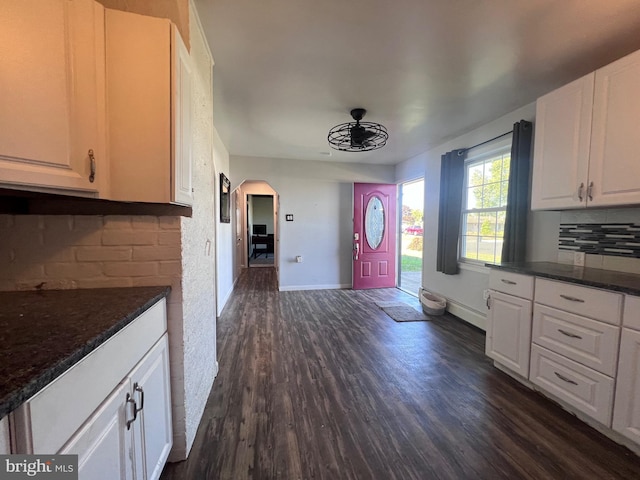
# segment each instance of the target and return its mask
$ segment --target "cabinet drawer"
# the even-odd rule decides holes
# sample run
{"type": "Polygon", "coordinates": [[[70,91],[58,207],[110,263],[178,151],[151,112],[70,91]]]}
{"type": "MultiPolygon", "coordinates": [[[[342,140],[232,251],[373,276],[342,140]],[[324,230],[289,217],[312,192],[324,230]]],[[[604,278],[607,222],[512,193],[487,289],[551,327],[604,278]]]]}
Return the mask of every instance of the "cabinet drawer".
{"type": "Polygon", "coordinates": [[[611,378],[534,344],[531,351],[531,365],[530,380],[543,389],[576,409],[609,427],[611,426],[611,418],[614,387],[614,380],[611,378]]]}
{"type": "Polygon", "coordinates": [[[616,325],[620,325],[622,308],[622,294],[566,283],[537,278],[535,289],[535,302],[616,325]]]}
{"type": "Polygon", "coordinates": [[[623,318],[623,326],[633,329],[640,330],[640,297],[636,296],[626,295],[625,298],[625,302],[623,318]]]}
{"type": "Polygon", "coordinates": [[[527,299],[533,299],[534,277],[503,271],[499,269],[491,269],[489,277],[489,288],[501,292],[527,299]]]}
{"type": "Polygon", "coordinates": [[[31,432],[31,438],[18,438],[20,453],[50,454],[58,452],[63,445],[91,415],[163,334],[166,330],[166,313],[165,300],[162,299],[128,325],[35,395],[16,411],[17,421],[23,426],[22,431],[31,432]]]}
{"type": "Polygon", "coordinates": [[[534,311],[532,337],[534,342],[553,351],[609,376],[615,376],[619,343],[619,327],[614,326],[542,305],[534,304],[534,311]]]}

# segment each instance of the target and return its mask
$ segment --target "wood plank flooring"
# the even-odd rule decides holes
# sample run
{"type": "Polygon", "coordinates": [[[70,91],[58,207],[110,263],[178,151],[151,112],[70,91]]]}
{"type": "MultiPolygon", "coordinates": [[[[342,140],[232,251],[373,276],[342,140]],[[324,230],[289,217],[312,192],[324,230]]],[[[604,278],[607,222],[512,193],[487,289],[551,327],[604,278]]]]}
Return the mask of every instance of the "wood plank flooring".
{"type": "Polygon", "coordinates": [[[373,304],[374,300],[402,300],[417,306],[417,299],[395,289],[359,291],[340,290],[277,292],[273,268],[255,268],[244,272],[218,324],[218,356],[220,368],[188,461],[166,465],[162,480],[281,479],[622,479],[640,478],[640,458],[611,441],[549,401],[494,368],[484,353],[484,333],[451,316],[435,317],[432,321],[396,323],[373,304]]]}

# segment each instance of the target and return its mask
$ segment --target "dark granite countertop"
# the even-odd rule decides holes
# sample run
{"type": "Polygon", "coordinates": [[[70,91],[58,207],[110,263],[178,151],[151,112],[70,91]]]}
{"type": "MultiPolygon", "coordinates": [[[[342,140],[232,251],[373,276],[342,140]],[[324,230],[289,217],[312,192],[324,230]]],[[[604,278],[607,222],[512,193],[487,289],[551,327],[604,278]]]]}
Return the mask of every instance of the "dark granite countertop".
{"type": "Polygon", "coordinates": [[[497,265],[487,264],[487,266],[512,272],[533,275],[546,278],[564,281],[583,285],[611,290],[634,295],[640,295],[640,275],[628,273],[549,262],[526,262],[522,263],[506,263],[497,265]]]}
{"type": "Polygon", "coordinates": [[[133,287],[123,288],[0,292],[0,418],[15,409],[53,380],[169,293],[170,287],[133,287]]]}

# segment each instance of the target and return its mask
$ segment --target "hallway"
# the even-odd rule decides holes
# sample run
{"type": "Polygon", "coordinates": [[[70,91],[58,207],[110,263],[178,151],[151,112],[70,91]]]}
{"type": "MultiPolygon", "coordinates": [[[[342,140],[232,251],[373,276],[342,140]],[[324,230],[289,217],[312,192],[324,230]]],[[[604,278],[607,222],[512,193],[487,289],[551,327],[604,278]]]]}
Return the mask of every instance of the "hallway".
{"type": "Polygon", "coordinates": [[[379,309],[372,300],[401,300],[418,307],[418,299],[396,289],[356,291],[332,290],[278,292],[273,268],[245,269],[228,304],[218,322],[218,347],[220,368],[188,461],[166,466],[162,480],[321,479],[554,479],[599,479],[638,478],[640,459],[534,392],[495,369],[484,354],[484,333],[451,316],[435,317],[429,322],[396,323],[379,309]]]}

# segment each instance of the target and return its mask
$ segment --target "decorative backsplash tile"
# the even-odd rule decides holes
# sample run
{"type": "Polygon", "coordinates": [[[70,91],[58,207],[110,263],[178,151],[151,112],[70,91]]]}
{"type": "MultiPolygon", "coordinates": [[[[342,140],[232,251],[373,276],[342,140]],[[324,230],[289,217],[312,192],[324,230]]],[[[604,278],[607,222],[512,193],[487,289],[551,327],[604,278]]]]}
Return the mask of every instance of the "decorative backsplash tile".
{"type": "Polygon", "coordinates": [[[580,251],[589,254],[640,258],[640,224],[632,223],[612,223],[598,224],[576,223],[560,223],[559,246],[560,250],[580,251]]]}

